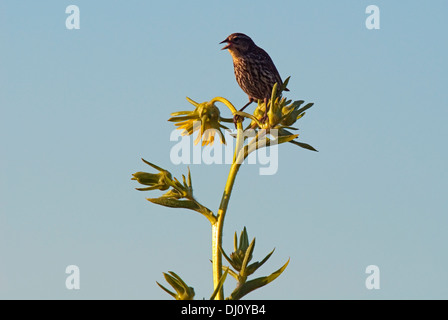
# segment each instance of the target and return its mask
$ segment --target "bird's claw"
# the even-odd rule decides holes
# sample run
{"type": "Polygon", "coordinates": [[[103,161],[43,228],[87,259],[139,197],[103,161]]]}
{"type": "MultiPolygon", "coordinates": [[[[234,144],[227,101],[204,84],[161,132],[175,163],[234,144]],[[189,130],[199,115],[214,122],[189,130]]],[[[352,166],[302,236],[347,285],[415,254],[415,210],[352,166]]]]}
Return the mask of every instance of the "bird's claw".
{"type": "Polygon", "coordinates": [[[234,115],[233,120],[235,127],[235,128],[237,127],[237,123],[239,122],[243,122],[244,118],[243,116],[238,115],[234,115]]]}

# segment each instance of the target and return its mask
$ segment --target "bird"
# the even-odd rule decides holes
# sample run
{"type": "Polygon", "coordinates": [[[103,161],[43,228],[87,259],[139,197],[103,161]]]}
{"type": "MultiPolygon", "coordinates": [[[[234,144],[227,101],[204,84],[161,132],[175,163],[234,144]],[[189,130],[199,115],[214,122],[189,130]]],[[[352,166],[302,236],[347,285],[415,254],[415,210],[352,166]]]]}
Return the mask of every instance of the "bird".
{"type": "MultiPolygon", "coordinates": [[[[249,102],[239,110],[242,111],[253,102],[260,100],[264,100],[266,106],[268,100],[271,96],[272,90],[275,83],[281,88],[283,82],[277,69],[271,58],[266,51],[256,45],[250,37],[242,33],[233,33],[219,44],[227,43],[221,50],[228,50],[232,56],[236,80],[240,87],[248,96],[249,102]]],[[[287,88],[283,91],[289,91],[287,88]]]]}

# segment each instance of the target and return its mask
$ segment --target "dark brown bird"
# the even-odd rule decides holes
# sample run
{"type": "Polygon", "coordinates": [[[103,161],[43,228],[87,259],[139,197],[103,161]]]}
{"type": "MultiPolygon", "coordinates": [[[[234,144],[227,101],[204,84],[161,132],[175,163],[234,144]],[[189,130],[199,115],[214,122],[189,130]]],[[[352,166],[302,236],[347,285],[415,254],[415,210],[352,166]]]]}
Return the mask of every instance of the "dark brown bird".
{"type": "MultiPolygon", "coordinates": [[[[274,84],[278,83],[279,88],[283,83],[279,73],[268,53],[256,45],[251,38],[244,34],[240,33],[233,33],[220,43],[228,43],[222,50],[228,49],[233,59],[234,69],[236,79],[240,87],[249,96],[249,102],[240,110],[242,111],[251,103],[255,101],[262,100],[266,101],[270,98],[274,84]]],[[[287,88],[285,91],[289,91],[287,88]]]]}

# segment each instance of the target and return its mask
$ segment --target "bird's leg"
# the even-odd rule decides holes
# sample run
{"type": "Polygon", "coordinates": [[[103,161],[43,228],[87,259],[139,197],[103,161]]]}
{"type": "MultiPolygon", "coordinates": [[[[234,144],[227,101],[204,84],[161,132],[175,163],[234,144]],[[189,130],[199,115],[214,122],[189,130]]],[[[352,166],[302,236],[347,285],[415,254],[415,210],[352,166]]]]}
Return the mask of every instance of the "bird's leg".
{"type": "Polygon", "coordinates": [[[246,105],[242,107],[239,111],[244,111],[245,108],[250,105],[253,101],[251,98],[247,104],[246,102],[246,105]]]}
{"type": "MultiPolygon", "coordinates": [[[[237,122],[241,120],[241,122],[244,118],[238,115],[235,115],[233,119],[234,120],[235,128],[237,123],[237,122]]],[[[245,108],[250,105],[253,101],[253,99],[249,99],[249,102],[245,105],[238,111],[244,111],[245,108]]]]}

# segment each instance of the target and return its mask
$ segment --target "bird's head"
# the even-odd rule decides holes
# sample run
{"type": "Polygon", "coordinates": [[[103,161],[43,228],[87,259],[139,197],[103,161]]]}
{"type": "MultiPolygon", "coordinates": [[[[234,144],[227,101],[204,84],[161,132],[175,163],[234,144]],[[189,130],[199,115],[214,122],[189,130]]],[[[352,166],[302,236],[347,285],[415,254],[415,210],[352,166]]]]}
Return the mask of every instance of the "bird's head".
{"type": "Polygon", "coordinates": [[[233,33],[220,43],[226,43],[226,45],[221,49],[223,50],[228,49],[230,53],[231,53],[233,57],[238,57],[244,55],[248,52],[254,47],[256,46],[252,39],[246,35],[241,33],[233,33]]]}

